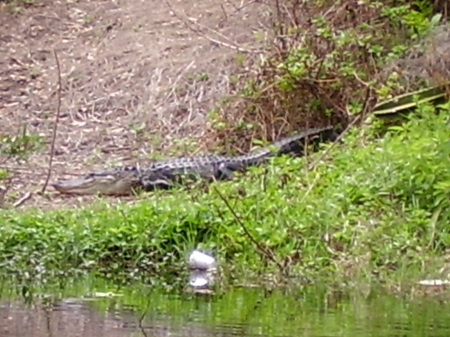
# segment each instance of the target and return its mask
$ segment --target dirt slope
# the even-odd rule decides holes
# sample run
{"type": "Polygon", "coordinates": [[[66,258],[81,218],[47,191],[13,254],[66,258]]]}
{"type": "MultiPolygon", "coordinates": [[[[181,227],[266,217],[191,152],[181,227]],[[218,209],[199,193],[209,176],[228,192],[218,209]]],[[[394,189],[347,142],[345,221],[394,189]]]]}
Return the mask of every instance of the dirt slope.
{"type": "MultiPolygon", "coordinates": [[[[26,161],[16,162],[3,155],[0,159],[0,168],[10,171],[12,180],[3,183],[7,191],[4,203],[11,204],[30,192],[37,192],[42,188],[48,167],[52,130],[57,103],[57,69],[53,51],[57,53],[61,65],[62,89],[61,111],[56,140],[56,148],[51,181],[114,165],[131,164],[153,156],[192,153],[188,140],[200,139],[206,130],[206,114],[220,97],[230,91],[233,85],[229,76],[239,71],[236,52],[255,56],[268,30],[267,7],[258,1],[240,0],[168,1],[104,0],[54,1],[46,0],[25,9],[18,15],[12,15],[8,6],[0,5],[0,135],[17,135],[25,125],[31,134],[39,134],[45,142],[44,147],[26,161]]],[[[84,202],[89,198],[68,198],[52,193],[45,196],[33,193],[26,206],[53,207],[84,202]]]]}

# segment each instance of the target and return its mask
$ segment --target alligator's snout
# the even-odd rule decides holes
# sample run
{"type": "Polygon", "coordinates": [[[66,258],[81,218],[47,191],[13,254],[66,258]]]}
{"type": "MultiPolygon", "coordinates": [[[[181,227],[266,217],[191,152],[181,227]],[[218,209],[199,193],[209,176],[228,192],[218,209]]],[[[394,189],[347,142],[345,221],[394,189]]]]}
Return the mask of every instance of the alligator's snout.
{"type": "Polygon", "coordinates": [[[51,184],[51,186],[61,193],[67,194],[94,195],[98,194],[111,195],[127,195],[132,193],[133,189],[133,181],[129,179],[124,179],[117,176],[117,174],[109,173],[92,173],[83,177],[67,180],[59,181],[55,183],[51,184]]]}

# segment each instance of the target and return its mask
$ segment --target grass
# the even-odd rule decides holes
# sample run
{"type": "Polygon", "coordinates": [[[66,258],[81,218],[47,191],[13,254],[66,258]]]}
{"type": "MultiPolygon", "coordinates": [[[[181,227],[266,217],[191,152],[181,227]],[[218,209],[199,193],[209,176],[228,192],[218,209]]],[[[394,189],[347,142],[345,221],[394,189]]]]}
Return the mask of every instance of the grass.
{"type": "Polygon", "coordinates": [[[387,282],[438,273],[450,247],[450,175],[449,104],[437,110],[429,105],[421,106],[418,113],[401,126],[391,127],[380,139],[378,127],[356,129],[347,135],[343,144],[336,144],[310,171],[306,167],[323,154],[319,153],[307,158],[276,158],[271,165],[252,169],[247,175],[229,182],[214,184],[205,189],[180,189],[148,195],[147,199],[132,205],[110,205],[107,198],[85,208],[43,212],[39,210],[25,213],[4,210],[0,214],[2,229],[0,233],[0,268],[2,272],[33,280],[81,274],[91,270],[110,278],[145,279],[152,283],[173,283],[184,275],[186,254],[196,246],[215,252],[228,279],[239,282],[255,277],[261,280],[269,275],[276,280],[299,276],[301,280],[323,278],[340,282],[377,280],[387,282]],[[225,197],[233,212],[223,202],[216,190],[225,197]]]}
{"type": "Polygon", "coordinates": [[[0,3],[0,10],[1,10],[3,6],[6,10],[12,14],[19,14],[23,12],[23,9],[27,7],[35,4],[35,0],[1,0],[0,3]]]}
{"type": "MultiPolygon", "coordinates": [[[[341,283],[373,280],[389,282],[411,279],[422,275],[445,276],[450,236],[448,225],[450,214],[449,132],[448,105],[438,108],[422,104],[415,116],[401,126],[379,128],[375,125],[362,129],[354,129],[342,143],[331,148],[325,157],[322,152],[305,159],[276,158],[270,166],[252,169],[245,177],[203,188],[185,189],[149,194],[147,200],[132,204],[109,204],[107,197],[83,209],[18,213],[13,210],[2,210],[0,214],[0,270],[27,280],[45,280],[94,271],[110,278],[145,279],[149,282],[172,284],[177,280],[184,280],[186,254],[195,247],[211,250],[217,255],[228,280],[245,281],[251,278],[281,281],[293,277],[302,281],[323,278],[341,283]],[[313,169],[307,169],[316,161],[313,169]]],[[[207,140],[227,150],[248,149],[250,131],[256,139],[269,138],[301,125],[338,124],[345,126],[357,116],[363,120],[379,98],[389,98],[414,86],[417,69],[440,76],[427,78],[428,82],[448,80],[448,75],[436,66],[447,68],[446,48],[450,36],[435,29],[442,21],[442,15],[435,13],[432,5],[420,2],[413,4],[406,1],[363,2],[355,8],[333,1],[294,3],[281,6],[274,12],[274,35],[283,39],[266,50],[267,54],[246,71],[244,76],[230,79],[236,89],[235,98],[224,98],[224,106],[210,112],[208,120],[212,127],[207,140]],[[434,42],[423,54],[408,51],[431,32],[434,42]],[[389,67],[390,60],[401,70],[401,75],[389,67]],[[299,20],[308,15],[312,20],[299,20]],[[406,85],[397,77],[404,77],[406,85]]],[[[40,147],[41,139],[24,132],[21,136],[0,136],[0,151],[12,158],[25,158],[40,147]]],[[[188,75],[188,80],[207,80],[212,75],[200,73],[188,75]]],[[[133,129],[144,139],[145,124],[137,123],[133,129]]],[[[246,56],[235,59],[243,66],[247,61],[246,56]]],[[[0,175],[7,177],[9,172],[3,169],[0,175]]]]}

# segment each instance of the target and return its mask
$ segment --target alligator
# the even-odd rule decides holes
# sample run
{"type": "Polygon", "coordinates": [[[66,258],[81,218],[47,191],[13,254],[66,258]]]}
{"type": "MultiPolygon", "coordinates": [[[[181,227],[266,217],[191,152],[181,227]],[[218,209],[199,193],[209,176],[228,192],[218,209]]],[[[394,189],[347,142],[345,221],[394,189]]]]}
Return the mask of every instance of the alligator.
{"type": "Polygon", "coordinates": [[[280,140],[267,147],[260,148],[243,155],[233,156],[208,155],[204,156],[174,158],[151,162],[144,168],[139,165],[119,167],[104,171],[93,172],[79,178],[57,182],[51,185],[58,191],[65,194],[90,195],[94,194],[107,195],[129,195],[138,190],[151,191],[157,189],[167,189],[178,183],[182,183],[187,179],[195,180],[200,179],[209,181],[218,180],[228,180],[232,178],[234,171],[242,171],[247,167],[264,163],[271,157],[291,153],[301,156],[305,151],[305,144],[316,144],[321,141],[334,140],[336,136],[336,132],[332,126],[308,129],[297,134],[280,140]]]}

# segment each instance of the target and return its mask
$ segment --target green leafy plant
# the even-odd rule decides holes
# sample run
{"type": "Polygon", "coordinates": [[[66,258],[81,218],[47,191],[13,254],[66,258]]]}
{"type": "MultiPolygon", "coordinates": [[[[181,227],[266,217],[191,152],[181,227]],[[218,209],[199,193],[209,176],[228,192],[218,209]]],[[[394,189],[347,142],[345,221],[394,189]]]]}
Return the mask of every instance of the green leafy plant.
{"type": "Polygon", "coordinates": [[[281,269],[283,273],[305,279],[320,277],[343,281],[360,279],[391,280],[408,270],[408,275],[428,272],[426,262],[442,255],[450,244],[448,225],[450,218],[450,155],[448,109],[440,113],[433,105],[419,104],[419,112],[410,116],[408,121],[400,126],[391,127],[381,139],[371,128],[353,131],[344,138],[344,143],[328,149],[325,158],[321,152],[305,158],[275,157],[270,165],[250,169],[249,173],[229,182],[215,183],[203,189],[178,189],[150,193],[144,200],[133,204],[119,203],[112,205],[104,199],[82,209],[19,213],[8,211],[1,212],[0,251],[0,271],[17,275],[46,278],[96,272],[111,278],[144,279],[152,283],[168,283],[183,279],[186,255],[194,248],[203,247],[215,253],[230,280],[257,279],[260,283],[269,273],[275,280],[281,269]],[[226,198],[232,212],[217,193],[216,188],[226,198]],[[256,240],[264,249],[257,248],[256,240]]]}
{"type": "Polygon", "coordinates": [[[23,126],[21,132],[14,136],[6,135],[0,136],[0,153],[7,156],[19,159],[25,159],[32,153],[37,151],[41,149],[43,145],[43,140],[41,136],[35,134],[31,134],[27,133],[26,126],[23,126]]]}
{"type": "Polygon", "coordinates": [[[450,38],[439,32],[439,25],[443,23],[443,14],[436,12],[436,7],[429,1],[362,1],[357,3],[341,1],[309,1],[297,2],[279,1],[273,13],[273,33],[277,41],[267,47],[268,52],[259,61],[253,63],[252,71],[240,78],[236,95],[220,107],[211,122],[215,139],[222,140],[221,147],[228,148],[231,136],[233,146],[248,149],[250,141],[247,130],[237,126],[249,124],[254,125],[251,136],[261,139],[270,135],[279,134],[281,130],[325,124],[336,124],[347,125],[356,117],[370,113],[379,99],[386,99],[428,86],[430,78],[424,78],[423,72],[443,74],[437,66],[446,58],[442,53],[436,53],[436,47],[417,47],[417,51],[424,50],[422,59],[412,58],[414,46],[430,35],[438,41],[433,44],[439,46],[449,44],[450,38]]]}

